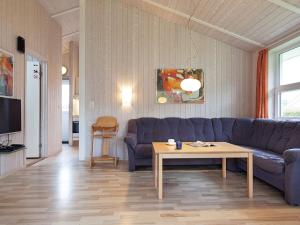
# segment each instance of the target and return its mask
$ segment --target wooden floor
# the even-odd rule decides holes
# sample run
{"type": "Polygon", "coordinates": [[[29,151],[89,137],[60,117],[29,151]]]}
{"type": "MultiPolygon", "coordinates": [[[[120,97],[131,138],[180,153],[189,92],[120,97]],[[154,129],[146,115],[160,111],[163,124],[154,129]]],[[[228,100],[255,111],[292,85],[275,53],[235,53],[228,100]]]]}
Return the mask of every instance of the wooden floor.
{"type": "Polygon", "coordinates": [[[130,173],[126,171],[126,163],[122,162],[118,169],[114,169],[109,165],[99,165],[90,170],[86,163],[78,162],[76,151],[66,147],[60,155],[42,161],[12,175],[0,180],[0,225],[33,225],[37,224],[54,225],[73,225],[107,224],[111,225],[120,224],[126,225],[137,224],[156,224],[169,225],[184,224],[210,225],[214,224],[241,225],[265,224],[270,225],[285,225],[300,224],[300,208],[290,206],[285,203],[280,192],[256,179],[254,183],[254,200],[249,200],[246,196],[246,175],[229,173],[226,181],[221,178],[221,172],[216,170],[204,171],[180,171],[172,170],[165,172],[165,196],[163,200],[158,200],[156,191],[153,186],[153,179],[151,171],[141,171],[130,173]]]}
{"type": "Polygon", "coordinates": [[[28,158],[30,159],[26,159],[26,165],[27,167],[31,166],[36,163],[44,159],[45,158],[32,158],[34,159],[28,158]]]}

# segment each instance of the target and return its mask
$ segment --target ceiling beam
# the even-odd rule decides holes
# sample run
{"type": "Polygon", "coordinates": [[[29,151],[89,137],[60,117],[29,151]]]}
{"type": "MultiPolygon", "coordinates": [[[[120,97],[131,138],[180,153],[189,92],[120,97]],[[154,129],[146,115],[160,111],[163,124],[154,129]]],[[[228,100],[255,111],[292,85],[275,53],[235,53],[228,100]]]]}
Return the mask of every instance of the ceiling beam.
{"type": "Polygon", "coordinates": [[[268,0],[268,1],[281,7],[285,9],[300,15],[300,8],[285,1],[281,0],[268,0]]]}
{"type": "Polygon", "coordinates": [[[223,33],[238,39],[243,41],[260,47],[264,47],[264,45],[263,44],[240,35],[230,31],[218,26],[212,24],[205,21],[186,14],[177,10],[173,9],[168,7],[152,1],[153,0],[141,0],[144,2],[148,4],[159,8],[174,14],[183,18],[185,18],[196,23],[200,24],[205,26],[223,33]]]}
{"type": "Polygon", "coordinates": [[[79,6],[78,6],[76,7],[75,7],[65,10],[62,11],[54,14],[50,16],[53,18],[54,18],[68,14],[74,12],[79,11],[79,6]]]}
{"type": "Polygon", "coordinates": [[[63,39],[71,37],[79,34],[79,31],[74,31],[76,32],[73,32],[66,34],[62,36],[63,39]]]}

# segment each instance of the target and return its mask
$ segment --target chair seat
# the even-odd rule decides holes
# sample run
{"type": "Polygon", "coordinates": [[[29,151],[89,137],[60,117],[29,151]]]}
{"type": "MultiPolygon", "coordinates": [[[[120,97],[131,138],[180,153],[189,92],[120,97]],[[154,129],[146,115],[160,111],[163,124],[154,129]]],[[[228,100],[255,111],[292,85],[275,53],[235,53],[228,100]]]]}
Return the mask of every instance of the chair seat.
{"type": "MultiPolygon", "coordinates": [[[[269,151],[264,150],[250,147],[246,146],[242,146],[249,149],[253,151],[253,160],[254,166],[256,166],[260,168],[261,169],[274,174],[282,174],[284,171],[284,160],[282,155],[269,151]]],[[[244,159],[243,159],[244,161],[246,160],[244,159]]]]}

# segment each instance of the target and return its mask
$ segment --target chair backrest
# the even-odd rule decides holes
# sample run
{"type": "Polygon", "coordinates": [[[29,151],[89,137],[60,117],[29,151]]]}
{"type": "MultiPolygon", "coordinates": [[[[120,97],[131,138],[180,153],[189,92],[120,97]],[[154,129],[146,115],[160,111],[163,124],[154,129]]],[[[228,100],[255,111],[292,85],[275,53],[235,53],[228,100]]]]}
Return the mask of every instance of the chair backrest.
{"type": "Polygon", "coordinates": [[[96,123],[93,124],[92,127],[94,131],[117,131],[118,129],[118,123],[116,118],[111,116],[102,116],[97,118],[96,123]]]}

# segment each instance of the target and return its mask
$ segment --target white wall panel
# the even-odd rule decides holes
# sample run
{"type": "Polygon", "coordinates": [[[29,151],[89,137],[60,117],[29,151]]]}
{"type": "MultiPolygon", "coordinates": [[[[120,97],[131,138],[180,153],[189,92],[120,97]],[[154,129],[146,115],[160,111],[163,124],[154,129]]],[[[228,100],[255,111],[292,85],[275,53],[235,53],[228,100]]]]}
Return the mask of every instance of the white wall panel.
{"type": "MultiPolygon", "coordinates": [[[[24,117],[25,71],[25,55],[21,54],[16,51],[16,40],[17,36],[23,36],[26,41],[26,52],[38,56],[47,61],[48,65],[48,154],[54,154],[61,150],[61,111],[60,107],[61,103],[61,28],[49,15],[37,0],[0,0],[0,48],[8,51],[14,54],[14,97],[22,100],[23,122],[22,127],[23,132],[12,135],[13,142],[20,143],[24,143],[24,117]]],[[[0,140],[5,137],[0,137],[0,140]]]]}
{"type": "MultiPolygon", "coordinates": [[[[85,102],[81,103],[81,107],[86,107],[86,130],[90,132],[90,126],[98,116],[107,115],[112,115],[117,117],[120,123],[120,129],[118,145],[118,153],[121,158],[125,158],[127,154],[123,139],[126,132],[126,126],[129,119],[141,117],[202,117],[238,117],[253,116],[253,97],[255,93],[252,75],[252,54],[196,32],[191,32],[185,27],[178,25],[116,0],[88,0],[86,4],[86,19],[85,23],[86,35],[85,94],[85,102]],[[185,68],[190,66],[203,69],[205,78],[205,104],[172,104],[160,105],[155,102],[156,82],[156,69],[166,67],[185,68]],[[122,108],[120,95],[122,86],[131,86],[133,90],[133,100],[132,107],[126,109],[122,108]]],[[[90,134],[86,134],[87,142],[85,147],[86,157],[90,152],[90,134]]]]}

